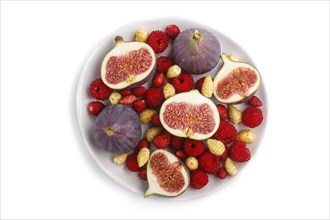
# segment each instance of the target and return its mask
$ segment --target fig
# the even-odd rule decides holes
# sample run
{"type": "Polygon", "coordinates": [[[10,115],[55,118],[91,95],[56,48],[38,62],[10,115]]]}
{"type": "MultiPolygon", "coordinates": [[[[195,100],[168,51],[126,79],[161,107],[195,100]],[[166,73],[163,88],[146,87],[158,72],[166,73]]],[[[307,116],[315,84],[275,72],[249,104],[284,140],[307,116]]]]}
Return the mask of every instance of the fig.
{"type": "Polygon", "coordinates": [[[176,156],[169,152],[161,149],[160,149],[153,152],[150,156],[150,158],[147,164],[147,178],[149,186],[144,195],[145,198],[153,194],[156,194],[171,197],[177,196],[181,194],[186,190],[189,185],[190,179],[189,173],[187,169],[184,165],[176,156]]]}
{"type": "Polygon", "coordinates": [[[219,61],[220,56],[221,52],[220,44],[217,38],[210,32],[206,30],[198,28],[191,28],[183,31],[177,36],[173,44],[172,51],[173,58],[174,62],[182,68],[186,72],[193,74],[201,74],[205,73],[209,71],[215,67],[219,61]]]}
{"type": "Polygon", "coordinates": [[[98,116],[95,123],[94,130],[94,138],[98,145],[106,151],[112,154],[122,154],[127,153],[133,150],[140,140],[142,132],[141,125],[139,118],[136,112],[130,107],[126,105],[122,104],[108,105],[98,116]]]}
{"type": "Polygon", "coordinates": [[[166,130],[170,133],[176,136],[188,138],[197,140],[201,140],[206,139],[212,136],[217,130],[219,126],[220,122],[220,117],[216,106],[213,101],[207,98],[200,94],[199,90],[193,90],[188,92],[180,93],[169,98],[162,104],[159,115],[161,123],[166,130]]]}
{"type": "Polygon", "coordinates": [[[257,69],[250,64],[243,62],[239,61],[235,61],[231,59],[224,53],[220,56],[224,63],[223,65],[217,74],[214,79],[214,95],[217,100],[223,103],[230,104],[240,103],[247,99],[254,94],[257,90],[259,86],[261,81],[260,74],[257,69]]]}
{"type": "Polygon", "coordinates": [[[154,72],[156,68],[156,61],[155,54],[152,48],[147,44],[143,42],[125,42],[121,36],[117,36],[115,40],[116,44],[114,48],[107,54],[103,60],[101,67],[101,78],[104,83],[109,87],[113,89],[133,88],[143,84],[145,82],[150,79],[154,72]]]}

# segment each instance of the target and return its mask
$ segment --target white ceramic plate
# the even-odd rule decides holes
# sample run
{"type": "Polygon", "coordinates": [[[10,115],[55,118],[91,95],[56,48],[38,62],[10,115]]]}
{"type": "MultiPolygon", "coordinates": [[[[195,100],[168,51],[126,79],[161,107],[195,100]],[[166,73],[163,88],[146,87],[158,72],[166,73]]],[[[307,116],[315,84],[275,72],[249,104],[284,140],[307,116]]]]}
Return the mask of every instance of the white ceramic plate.
{"type": "MultiPolygon", "coordinates": [[[[116,165],[112,162],[112,156],[99,147],[98,147],[93,138],[92,130],[94,125],[95,118],[88,113],[87,109],[88,103],[94,100],[89,94],[88,89],[92,80],[100,77],[100,69],[103,58],[114,46],[114,40],[115,36],[120,35],[127,41],[133,40],[135,32],[140,29],[144,29],[150,32],[154,30],[164,30],[168,24],[177,24],[182,31],[188,28],[202,28],[210,31],[217,36],[221,46],[221,50],[227,54],[234,54],[238,56],[239,60],[254,64],[248,55],[240,46],[218,31],[214,29],[198,23],[186,20],[178,19],[158,19],[156,20],[143,21],[129,24],[110,34],[103,39],[88,59],[82,71],[78,86],[77,95],[77,112],[78,120],[82,135],[88,149],[94,159],[101,169],[113,179],[121,185],[134,192],[138,193],[142,196],[147,187],[147,182],[139,179],[137,173],[129,172],[124,165],[120,166],[116,165]]],[[[171,199],[180,200],[192,199],[212,193],[217,190],[223,189],[227,184],[238,179],[240,172],[243,172],[243,167],[249,164],[249,162],[238,164],[238,175],[221,180],[214,176],[209,175],[209,182],[204,188],[197,190],[189,187],[186,192],[179,196],[171,199]]],[[[254,129],[258,137],[257,141],[249,145],[253,160],[264,131],[267,119],[267,113],[266,109],[267,103],[264,85],[262,83],[256,94],[264,103],[262,108],[264,115],[264,122],[258,128],[254,129]]],[[[221,60],[218,65],[208,73],[213,76],[217,73],[222,64],[221,60]]],[[[162,53],[157,56],[169,54],[171,45],[162,53]]],[[[195,81],[199,78],[208,74],[205,74],[195,77],[195,81]]],[[[244,126],[236,126],[238,130],[244,129],[244,126]]],[[[242,104],[237,107],[242,109],[246,106],[242,104]]],[[[104,104],[110,104],[106,100],[104,104]]],[[[143,126],[143,132],[147,128],[143,126]]]]}

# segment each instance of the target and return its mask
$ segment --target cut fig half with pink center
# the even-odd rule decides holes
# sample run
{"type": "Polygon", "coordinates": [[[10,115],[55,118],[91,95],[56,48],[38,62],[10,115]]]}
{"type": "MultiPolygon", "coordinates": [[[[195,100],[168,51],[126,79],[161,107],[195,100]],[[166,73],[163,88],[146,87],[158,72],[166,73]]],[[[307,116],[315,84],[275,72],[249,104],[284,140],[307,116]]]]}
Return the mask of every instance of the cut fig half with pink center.
{"type": "Polygon", "coordinates": [[[250,64],[244,62],[236,61],[231,59],[224,53],[220,56],[224,63],[220,70],[214,79],[214,95],[217,100],[223,103],[229,104],[240,103],[252,96],[256,92],[259,87],[261,79],[260,74],[257,69],[250,64]]]}
{"type": "Polygon", "coordinates": [[[143,42],[125,42],[121,36],[117,36],[115,40],[116,40],[116,44],[114,48],[107,54],[103,60],[101,68],[101,76],[102,80],[109,88],[116,89],[132,88],[141,85],[145,82],[151,78],[156,68],[156,61],[155,54],[152,48],[147,44],[143,42]]]}
{"type": "Polygon", "coordinates": [[[163,104],[160,110],[160,119],[161,123],[166,130],[170,133],[176,136],[188,138],[198,140],[202,140],[206,139],[210,137],[215,133],[218,128],[220,123],[220,119],[218,111],[216,106],[213,101],[207,98],[200,94],[199,90],[192,90],[192,91],[181,93],[174,96],[166,100],[163,104]]]}
{"type": "Polygon", "coordinates": [[[144,195],[144,198],[154,194],[171,197],[177,196],[183,193],[187,188],[189,186],[190,178],[189,172],[185,166],[176,156],[169,152],[161,149],[160,149],[153,152],[150,157],[147,166],[147,178],[149,186],[144,195]]]}

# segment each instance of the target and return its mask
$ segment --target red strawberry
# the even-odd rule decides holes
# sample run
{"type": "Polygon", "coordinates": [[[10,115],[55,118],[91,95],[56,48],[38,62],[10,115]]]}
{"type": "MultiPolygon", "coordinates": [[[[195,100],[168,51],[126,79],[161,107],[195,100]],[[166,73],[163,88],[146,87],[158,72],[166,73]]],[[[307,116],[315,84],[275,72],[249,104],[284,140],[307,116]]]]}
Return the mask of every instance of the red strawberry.
{"type": "Polygon", "coordinates": [[[230,123],[226,121],[221,121],[218,129],[213,136],[213,138],[214,138],[221,141],[225,144],[228,144],[232,142],[236,139],[237,133],[237,131],[235,127],[230,123]]]}
{"type": "Polygon", "coordinates": [[[126,104],[128,105],[133,103],[136,99],[137,98],[133,95],[127,95],[129,96],[124,96],[120,99],[118,103],[121,104],[126,104]]]}
{"type": "Polygon", "coordinates": [[[221,120],[227,120],[228,118],[228,114],[227,110],[225,106],[221,104],[218,104],[217,107],[220,117],[221,120]]]}
{"type": "Polygon", "coordinates": [[[170,24],[172,25],[168,25],[166,28],[166,35],[170,38],[175,39],[180,32],[180,30],[178,26],[174,24],[170,24]]]}
{"type": "Polygon", "coordinates": [[[140,170],[138,174],[140,178],[141,179],[146,181],[147,179],[147,177],[146,168],[144,168],[140,170]]]}
{"type": "Polygon", "coordinates": [[[217,173],[218,178],[223,179],[224,179],[228,176],[228,172],[224,169],[226,168],[221,167],[221,169],[220,167],[217,173]]]}
{"type": "Polygon", "coordinates": [[[169,146],[171,139],[171,135],[169,133],[165,132],[166,133],[159,134],[154,137],[153,142],[154,146],[159,149],[164,149],[169,146]]]}
{"type": "Polygon", "coordinates": [[[186,92],[187,92],[193,89],[194,85],[194,80],[191,74],[182,73],[178,76],[173,78],[172,80],[172,84],[174,87],[177,93],[186,92]]]}
{"type": "Polygon", "coordinates": [[[136,97],[140,97],[144,96],[144,95],[147,90],[147,88],[143,86],[139,86],[133,89],[132,90],[132,94],[136,96],[136,97]]]}
{"type": "Polygon", "coordinates": [[[120,94],[123,96],[121,97],[132,95],[132,90],[130,89],[124,89],[120,91],[120,94]]]}
{"type": "Polygon", "coordinates": [[[157,126],[161,126],[160,118],[159,117],[159,113],[158,112],[154,114],[153,115],[151,119],[151,121],[153,125],[159,127],[157,126]]]}
{"type": "Polygon", "coordinates": [[[251,154],[249,149],[247,148],[245,143],[241,141],[235,141],[229,148],[229,155],[231,159],[237,162],[245,162],[249,160],[250,160],[251,154]]]}
{"type": "Polygon", "coordinates": [[[204,154],[203,153],[205,149],[205,145],[203,141],[199,140],[186,139],[183,145],[183,151],[189,156],[196,157],[202,154],[204,154]]]}
{"type": "Polygon", "coordinates": [[[105,85],[101,79],[102,78],[100,78],[91,82],[89,89],[90,95],[95,98],[100,100],[104,100],[108,99],[112,91],[112,89],[111,89],[105,85]]]}
{"type": "Polygon", "coordinates": [[[251,97],[248,101],[248,104],[251,106],[255,107],[259,107],[262,106],[262,102],[261,101],[257,96],[255,96],[251,97]]]}
{"type": "Polygon", "coordinates": [[[137,146],[138,151],[142,149],[143,148],[150,148],[149,142],[144,138],[140,140],[137,146]]]}
{"type": "Polygon", "coordinates": [[[196,89],[201,93],[203,83],[205,79],[205,77],[203,77],[199,79],[195,84],[195,89],[196,89]]]}
{"type": "Polygon", "coordinates": [[[192,171],[190,175],[190,184],[193,188],[198,189],[202,188],[207,184],[209,180],[208,179],[208,175],[204,172],[201,170],[197,169],[197,170],[192,171]]]}
{"type": "Polygon", "coordinates": [[[145,100],[141,99],[137,100],[135,100],[132,104],[133,109],[137,112],[139,113],[146,109],[146,104],[145,100]]]}
{"type": "Polygon", "coordinates": [[[90,102],[88,106],[88,109],[89,113],[95,116],[98,116],[101,111],[106,107],[104,104],[99,101],[92,101],[94,102],[90,102]]]}
{"type": "Polygon", "coordinates": [[[187,158],[187,155],[182,151],[184,150],[178,150],[177,152],[176,150],[176,155],[179,159],[183,160],[187,158]]]}
{"type": "Polygon", "coordinates": [[[149,35],[147,39],[146,43],[150,45],[156,54],[163,52],[168,46],[169,41],[168,38],[164,32],[157,30],[159,31],[152,31],[149,35]]]}
{"type": "Polygon", "coordinates": [[[161,106],[165,99],[163,93],[159,90],[155,88],[151,88],[149,89],[148,89],[144,96],[148,107],[153,109],[157,108],[161,106]]]}
{"type": "Polygon", "coordinates": [[[160,73],[155,76],[154,77],[152,81],[152,85],[157,88],[161,87],[163,85],[165,81],[165,77],[164,73],[160,73]]]}
{"type": "Polygon", "coordinates": [[[224,162],[225,162],[228,156],[228,148],[226,145],[225,150],[221,156],[220,155],[220,160],[224,162]]]}
{"type": "Polygon", "coordinates": [[[182,137],[178,137],[173,135],[171,139],[170,148],[176,151],[182,147],[184,142],[186,139],[182,137]]]}
{"type": "Polygon", "coordinates": [[[160,56],[162,57],[157,58],[156,64],[157,68],[156,69],[158,73],[167,73],[168,69],[173,65],[174,65],[174,63],[171,58],[164,56],[160,56]]]}
{"type": "Polygon", "coordinates": [[[207,173],[216,173],[220,167],[220,161],[219,157],[213,154],[209,151],[208,150],[203,153],[203,154],[198,157],[198,162],[199,168],[206,172],[207,173]]]}
{"type": "Polygon", "coordinates": [[[256,107],[247,107],[242,113],[242,123],[246,126],[252,128],[254,128],[258,126],[262,123],[263,119],[263,114],[261,109],[256,107]]]}
{"type": "Polygon", "coordinates": [[[133,172],[138,172],[140,168],[139,168],[137,160],[137,153],[133,153],[129,155],[126,160],[126,166],[128,169],[129,170],[133,172]]]}

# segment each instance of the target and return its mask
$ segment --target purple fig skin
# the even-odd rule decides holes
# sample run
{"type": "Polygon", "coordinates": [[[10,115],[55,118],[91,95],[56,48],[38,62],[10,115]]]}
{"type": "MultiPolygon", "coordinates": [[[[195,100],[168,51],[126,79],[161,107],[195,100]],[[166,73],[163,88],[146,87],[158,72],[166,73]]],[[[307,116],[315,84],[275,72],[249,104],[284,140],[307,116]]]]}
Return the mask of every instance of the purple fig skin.
{"type": "Polygon", "coordinates": [[[220,59],[221,51],[220,44],[217,38],[210,32],[206,30],[198,28],[192,28],[183,31],[177,36],[173,44],[172,54],[174,62],[182,68],[186,72],[196,75],[202,74],[208,72],[216,66],[220,59]]]}
{"type": "Polygon", "coordinates": [[[136,112],[130,107],[126,105],[120,104],[107,106],[98,116],[95,123],[94,130],[94,137],[98,145],[106,151],[112,154],[118,154],[127,153],[133,150],[136,146],[141,138],[142,130],[140,121],[138,116],[136,112]]]}

